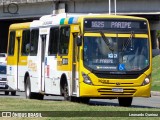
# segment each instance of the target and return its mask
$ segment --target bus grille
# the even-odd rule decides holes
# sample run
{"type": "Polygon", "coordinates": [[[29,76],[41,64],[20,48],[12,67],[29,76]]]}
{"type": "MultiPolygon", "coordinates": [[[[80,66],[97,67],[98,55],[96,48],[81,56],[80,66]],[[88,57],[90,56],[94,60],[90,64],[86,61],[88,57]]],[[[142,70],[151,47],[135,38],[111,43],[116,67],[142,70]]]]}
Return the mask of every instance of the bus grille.
{"type": "Polygon", "coordinates": [[[109,96],[122,95],[133,95],[136,91],[136,89],[123,88],[123,92],[114,92],[113,93],[112,88],[102,88],[98,89],[98,92],[103,96],[109,96]]]}
{"type": "Polygon", "coordinates": [[[96,76],[100,78],[104,78],[113,79],[135,79],[139,77],[141,75],[139,74],[107,74],[95,73],[96,76]]]}

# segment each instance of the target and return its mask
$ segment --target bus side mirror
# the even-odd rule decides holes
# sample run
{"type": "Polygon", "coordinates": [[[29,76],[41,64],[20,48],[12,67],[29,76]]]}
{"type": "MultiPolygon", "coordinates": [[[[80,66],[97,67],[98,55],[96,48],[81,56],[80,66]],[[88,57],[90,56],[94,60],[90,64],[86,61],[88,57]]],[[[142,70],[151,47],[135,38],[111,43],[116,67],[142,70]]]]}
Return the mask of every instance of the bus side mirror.
{"type": "Polygon", "coordinates": [[[77,36],[77,42],[76,40],[77,46],[81,46],[82,44],[82,37],[81,36],[77,36]]]}

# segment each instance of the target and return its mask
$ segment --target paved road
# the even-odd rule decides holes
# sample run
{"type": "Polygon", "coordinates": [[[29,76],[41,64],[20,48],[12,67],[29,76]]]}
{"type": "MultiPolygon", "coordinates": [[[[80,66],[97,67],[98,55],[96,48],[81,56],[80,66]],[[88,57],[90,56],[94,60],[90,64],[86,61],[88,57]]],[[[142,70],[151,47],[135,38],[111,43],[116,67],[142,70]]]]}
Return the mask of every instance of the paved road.
{"type": "MultiPolygon", "coordinates": [[[[160,108],[160,96],[153,96],[150,98],[134,98],[133,100],[132,107],[141,108],[160,108]]],[[[112,100],[104,99],[91,99],[90,102],[91,105],[97,105],[112,106],[119,106],[118,101],[117,99],[112,100]]],[[[15,96],[8,95],[4,95],[4,92],[0,92],[0,98],[2,97],[17,98],[25,98],[25,93],[23,92],[17,92],[17,95],[15,96]]],[[[44,98],[45,100],[56,101],[62,101],[63,99],[63,97],[55,96],[45,96],[44,98]]]]}

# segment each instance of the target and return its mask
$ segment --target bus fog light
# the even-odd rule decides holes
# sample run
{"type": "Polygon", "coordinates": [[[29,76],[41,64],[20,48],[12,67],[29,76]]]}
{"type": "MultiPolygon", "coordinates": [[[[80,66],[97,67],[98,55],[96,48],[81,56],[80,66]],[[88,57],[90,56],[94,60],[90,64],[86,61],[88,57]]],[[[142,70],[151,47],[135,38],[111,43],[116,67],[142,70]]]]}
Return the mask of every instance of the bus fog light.
{"type": "Polygon", "coordinates": [[[88,75],[82,72],[83,80],[83,82],[87,84],[92,85],[92,82],[88,75]]]}

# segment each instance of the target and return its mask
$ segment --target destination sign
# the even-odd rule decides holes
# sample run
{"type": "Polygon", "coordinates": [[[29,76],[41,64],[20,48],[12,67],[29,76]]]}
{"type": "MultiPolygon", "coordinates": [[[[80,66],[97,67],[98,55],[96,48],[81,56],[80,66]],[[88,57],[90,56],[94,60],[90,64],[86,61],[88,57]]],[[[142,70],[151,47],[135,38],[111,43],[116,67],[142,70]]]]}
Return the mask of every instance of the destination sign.
{"type": "Polygon", "coordinates": [[[147,30],[147,23],[145,21],[127,20],[119,19],[121,20],[117,19],[118,20],[112,19],[88,19],[84,20],[84,29],[87,30],[95,29],[102,30],[139,30],[137,29],[142,30],[147,30]]]}

